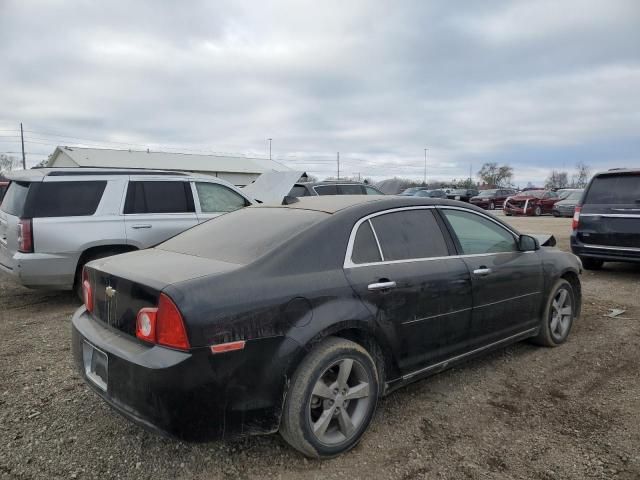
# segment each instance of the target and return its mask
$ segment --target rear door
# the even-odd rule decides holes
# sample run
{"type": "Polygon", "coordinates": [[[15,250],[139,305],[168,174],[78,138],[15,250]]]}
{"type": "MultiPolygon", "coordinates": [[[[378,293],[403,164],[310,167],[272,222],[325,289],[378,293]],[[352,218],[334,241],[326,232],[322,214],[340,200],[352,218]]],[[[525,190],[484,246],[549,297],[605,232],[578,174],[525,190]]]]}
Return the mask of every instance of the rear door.
{"type": "Polygon", "coordinates": [[[123,206],[123,212],[125,219],[127,242],[139,248],[147,248],[155,245],[183,231],[196,225],[198,221],[191,185],[188,179],[175,179],[140,177],[131,177],[129,183],[123,206]]]}
{"type": "Polygon", "coordinates": [[[195,202],[198,221],[202,222],[225,213],[231,212],[250,205],[251,203],[244,197],[232,189],[219,183],[202,181],[194,181],[193,183],[195,190],[196,200],[195,202]]]}
{"type": "Polygon", "coordinates": [[[457,242],[457,247],[470,273],[473,287],[473,309],[472,336],[485,345],[521,333],[538,325],[540,306],[543,299],[543,274],[541,262],[537,252],[522,252],[517,249],[517,235],[489,217],[474,211],[441,206],[441,210],[457,242]]]}
{"type": "Polygon", "coordinates": [[[593,179],[583,198],[579,228],[577,234],[580,241],[588,245],[640,248],[640,173],[626,173],[602,174],[593,179]]]}
{"type": "Polygon", "coordinates": [[[13,256],[17,252],[18,244],[18,223],[23,214],[31,182],[19,182],[13,181],[10,184],[0,207],[0,264],[4,267],[11,270],[15,268],[13,256]]]}
{"type": "Polygon", "coordinates": [[[471,285],[469,273],[461,258],[449,257],[452,245],[448,244],[432,208],[414,207],[381,212],[360,220],[355,226],[350,238],[345,269],[346,275],[357,294],[375,317],[377,326],[391,342],[403,374],[407,374],[468,349],[473,342],[471,336],[471,285]]]}

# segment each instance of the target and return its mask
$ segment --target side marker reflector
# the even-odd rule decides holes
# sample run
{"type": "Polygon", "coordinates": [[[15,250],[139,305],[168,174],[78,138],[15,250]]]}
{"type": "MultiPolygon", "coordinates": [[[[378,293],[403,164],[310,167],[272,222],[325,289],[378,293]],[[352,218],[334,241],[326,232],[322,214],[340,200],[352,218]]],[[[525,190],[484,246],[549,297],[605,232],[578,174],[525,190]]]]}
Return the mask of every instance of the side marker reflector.
{"type": "Polygon", "coordinates": [[[210,347],[212,353],[214,354],[225,353],[231,351],[240,350],[244,349],[246,341],[242,340],[243,341],[238,341],[220,344],[214,345],[210,347]]]}

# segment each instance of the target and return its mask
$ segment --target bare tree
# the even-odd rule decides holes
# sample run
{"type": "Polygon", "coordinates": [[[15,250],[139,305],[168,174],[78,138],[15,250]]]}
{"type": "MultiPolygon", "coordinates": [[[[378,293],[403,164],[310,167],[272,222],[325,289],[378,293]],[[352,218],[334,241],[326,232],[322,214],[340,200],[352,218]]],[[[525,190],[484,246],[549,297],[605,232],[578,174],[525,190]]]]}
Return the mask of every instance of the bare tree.
{"type": "Polygon", "coordinates": [[[565,171],[559,171],[553,170],[549,176],[546,180],[545,184],[545,188],[550,189],[557,189],[566,188],[569,184],[568,177],[568,173],[565,171]]]}
{"type": "Polygon", "coordinates": [[[496,187],[509,185],[513,177],[513,168],[507,165],[499,166],[497,162],[488,162],[483,164],[481,168],[478,172],[478,175],[483,182],[493,187],[496,187]]]}
{"type": "Polygon", "coordinates": [[[4,154],[0,154],[0,174],[8,173],[8,172],[12,171],[14,167],[17,163],[17,158],[15,157],[4,154]]]}
{"type": "Polygon", "coordinates": [[[576,172],[573,176],[572,181],[572,185],[576,188],[585,188],[590,180],[591,174],[590,167],[583,162],[579,162],[576,166],[576,172]]]}

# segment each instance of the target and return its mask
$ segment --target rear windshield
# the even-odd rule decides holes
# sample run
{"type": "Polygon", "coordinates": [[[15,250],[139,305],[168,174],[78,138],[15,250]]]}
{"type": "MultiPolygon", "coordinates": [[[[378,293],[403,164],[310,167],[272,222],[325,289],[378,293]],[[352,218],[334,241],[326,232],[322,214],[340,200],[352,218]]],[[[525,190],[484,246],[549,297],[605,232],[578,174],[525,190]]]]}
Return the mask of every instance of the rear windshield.
{"type": "Polygon", "coordinates": [[[528,191],[525,191],[521,192],[516,195],[518,197],[530,197],[541,198],[544,196],[545,192],[544,190],[532,190],[528,191]]]}
{"type": "Polygon", "coordinates": [[[182,233],[157,246],[158,249],[239,264],[247,264],[262,256],[319,221],[328,218],[328,213],[300,209],[278,208],[253,208],[249,207],[217,217],[182,233]]]}
{"type": "Polygon", "coordinates": [[[596,177],[593,181],[589,189],[584,204],[640,204],[640,175],[606,175],[604,176],[596,177]]]}
{"type": "Polygon", "coordinates": [[[11,182],[4,197],[0,208],[5,212],[13,216],[22,217],[24,209],[27,194],[29,190],[29,183],[11,182]]]}

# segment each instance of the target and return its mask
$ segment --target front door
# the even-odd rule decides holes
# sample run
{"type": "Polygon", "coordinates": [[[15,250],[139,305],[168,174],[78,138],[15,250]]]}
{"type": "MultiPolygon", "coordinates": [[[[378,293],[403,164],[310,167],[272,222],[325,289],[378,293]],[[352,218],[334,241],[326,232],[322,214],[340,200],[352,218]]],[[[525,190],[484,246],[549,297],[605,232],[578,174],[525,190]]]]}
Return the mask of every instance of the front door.
{"type": "Polygon", "coordinates": [[[489,344],[536,327],[539,323],[540,308],[543,301],[543,275],[541,262],[537,252],[522,252],[518,250],[516,235],[499,223],[485,215],[471,211],[442,207],[441,210],[450,227],[458,248],[471,276],[473,287],[473,317],[472,328],[474,337],[483,345],[489,344]]]}
{"type": "Polygon", "coordinates": [[[459,258],[449,257],[450,250],[431,208],[409,208],[378,214],[361,221],[351,247],[350,259],[345,265],[345,273],[357,294],[375,317],[376,325],[391,342],[402,373],[406,374],[465,350],[474,342],[470,335],[472,302],[470,275],[464,262],[459,258]]]}

